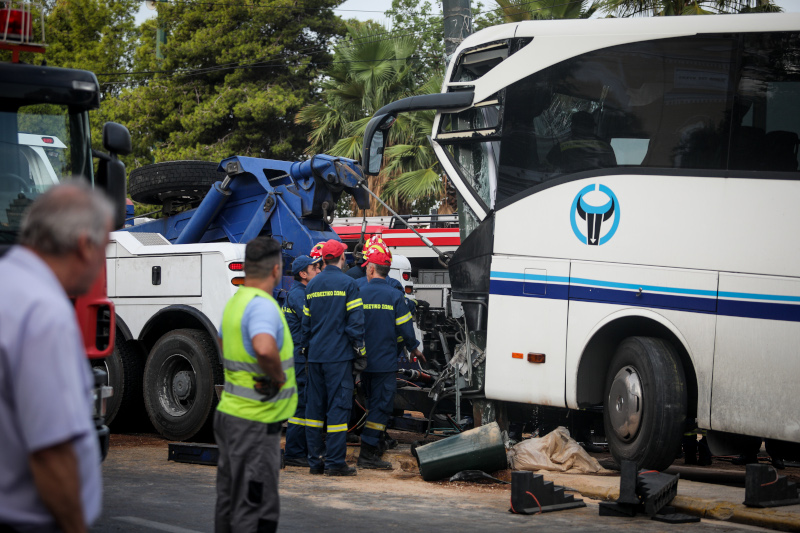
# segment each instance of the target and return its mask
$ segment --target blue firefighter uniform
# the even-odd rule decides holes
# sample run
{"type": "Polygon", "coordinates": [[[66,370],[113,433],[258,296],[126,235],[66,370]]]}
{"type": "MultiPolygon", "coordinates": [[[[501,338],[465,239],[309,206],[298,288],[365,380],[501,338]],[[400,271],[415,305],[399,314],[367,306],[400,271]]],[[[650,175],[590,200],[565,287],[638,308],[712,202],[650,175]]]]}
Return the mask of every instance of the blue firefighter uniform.
{"type": "Polygon", "coordinates": [[[307,398],[307,386],[306,357],[301,347],[303,309],[306,303],[306,286],[295,280],[288,294],[282,309],[286,321],[291,332],[291,336],[295,344],[294,351],[294,359],[295,375],[298,393],[298,402],[296,411],[293,417],[289,418],[286,434],[285,458],[306,458],[308,454],[305,431],[306,422],[305,409],[307,398]]]}
{"type": "Polygon", "coordinates": [[[414,350],[419,344],[414,334],[412,323],[412,316],[405,301],[404,295],[391,286],[387,280],[375,277],[360,289],[365,319],[365,342],[367,353],[367,366],[362,376],[368,400],[368,412],[365,427],[362,433],[362,441],[374,447],[378,446],[380,436],[386,428],[386,424],[392,412],[396,385],[397,361],[397,343],[400,337],[409,351],[414,350]]]}
{"type": "MultiPolygon", "coordinates": [[[[405,288],[396,278],[388,277],[384,279],[388,284],[391,287],[398,290],[405,297],[405,288]]],[[[405,302],[413,318],[416,311],[416,302],[410,298],[406,298],[405,302]]],[[[355,279],[360,291],[368,284],[368,279],[365,277],[355,279]]],[[[398,355],[402,355],[404,344],[403,340],[398,340],[397,347],[398,355]]]]}
{"type": "Polygon", "coordinates": [[[306,286],[306,304],[302,323],[303,335],[303,345],[307,346],[308,376],[307,401],[305,410],[309,465],[312,471],[319,471],[322,467],[322,427],[327,421],[326,455],[324,466],[326,470],[338,470],[348,468],[345,463],[347,423],[349,419],[354,386],[352,372],[355,355],[354,346],[364,346],[364,315],[361,298],[355,281],[333,265],[329,265],[306,286]]]}
{"type": "Polygon", "coordinates": [[[350,277],[357,280],[362,280],[360,279],[366,280],[366,268],[358,264],[355,264],[347,270],[346,274],[350,277]]]}

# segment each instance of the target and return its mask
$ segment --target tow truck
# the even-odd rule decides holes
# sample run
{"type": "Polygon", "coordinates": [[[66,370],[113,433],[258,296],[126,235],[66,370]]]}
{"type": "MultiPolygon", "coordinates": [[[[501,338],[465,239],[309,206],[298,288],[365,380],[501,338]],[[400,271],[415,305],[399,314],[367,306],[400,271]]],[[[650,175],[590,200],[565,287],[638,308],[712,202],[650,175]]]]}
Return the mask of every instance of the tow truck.
{"type": "MultiPolygon", "coordinates": [[[[0,50],[11,51],[12,62],[0,62],[0,159],[4,166],[0,174],[0,255],[6,252],[17,240],[24,210],[40,194],[50,187],[71,179],[82,178],[105,191],[114,203],[116,216],[115,227],[122,227],[125,210],[125,166],[117,157],[131,152],[130,132],[123,126],[109,121],[103,128],[103,145],[108,154],[92,150],[89,126],[89,111],[99,108],[99,85],[94,74],[87,71],[26,64],[19,61],[22,52],[44,53],[46,49],[43,36],[34,35],[33,3],[6,1],[0,11],[0,50]],[[98,160],[97,173],[93,168],[93,158],[98,160]]],[[[108,430],[104,419],[106,402],[113,392],[107,384],[105,358],[112,353],[115,341],[113,304],[106,296],[106,277],[103,271],[88,293],[73,300],[87,355],[95,371],[95,406],[94,417],[104,458],[108,448],[108,430]]],[[[42,14],[38,27],[45,27],[42,14]]]]}
{"type": "MultiPolygon", "coordinates": [[[[108,293],[115,305],[117,348],[108,361],[110,379],[118,391],[109,404],[109,421],[123,425],[138,420],[145,411],[154,428],[167,439],[181,441],[200,438],[209,433],[211,416],[217,401],[217,388],[223,385],[221,358],[216,340],[224,306],[244,280],[244,247],[251,238],[266,234],[282,244],[285,274],[289,272],[294,257],[308,253],[315,243],[331,239],[341,240],[332,227],[334,207],[343,194],[351,195],[361,210],[369,207],[370,196],[357,161],[320,154],[303,161],[291,162],[236,156],[218,162],[178,161],[158,163],[133,170],[130,177],[130,194],[135,201],[162,206],[163,217],[137,223],[113,234],[107,251],[108,293]]],[[[405,257],[395,255],[391,275],[410,288],[411,265],[405,257]]],[[[291,286],[292,276],[285,275],[274,295],[281,302],[291,286]]]]}

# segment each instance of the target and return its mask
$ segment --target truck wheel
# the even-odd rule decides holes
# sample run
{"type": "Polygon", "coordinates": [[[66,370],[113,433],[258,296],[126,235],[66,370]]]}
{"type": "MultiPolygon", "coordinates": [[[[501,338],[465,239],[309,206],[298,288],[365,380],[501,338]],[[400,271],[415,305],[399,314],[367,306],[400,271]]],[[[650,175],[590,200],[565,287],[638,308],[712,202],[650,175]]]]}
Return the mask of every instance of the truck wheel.
{"type": "Polygon", "coordinates": [[[108,376],[108,383],[113,389],[113,395],[107,401],[105,421],[109,426],[114,424],[114,430],[127,429],[135,429],[142,420],[144,412],[144,407],[142,397],[142,384],[144,368],[143,358],[129,341],[125,341],[117,331],[113,353],[105,359],[94,363],[99,366],[104,366],[108,376]]]}
{"type": "Polygon", "coordinates": [[[687,390],[684,372],[681,361],[674,348],[667,342],[659,338],[643,337],[630,337],[620,343],[613,358],[606,378],[604,420],[605,431],[611,453],[618,463],[624,460],[634,461],[641,468],[664,470],[673,462],[680,447],[687,411],[687,390]]]}
{"type": "Polygon", "coordinates": [[[214,162],[198,161],[171,161],[144,166],[131,171],[129,181],[129,187],[131,198],[135,201],[147,204],[160,205],[166,202],[191,203],[200,201],[214,183],[223,179],[225,174],[217,171],[219,164],[214,162]]]}
{"type": "Polygon", "coordinates": [[[154,345],[146,364],[144,374],[144,392],[145,406],[150,420],[157,431],[167,439],[179,441],[188,440],[202,433],[210,433],[213,413],[217,400],[214,384],[223,382],[223,374],[212,339],[206,332],[193,329],[180,329],[165,334],[154,345]]]}

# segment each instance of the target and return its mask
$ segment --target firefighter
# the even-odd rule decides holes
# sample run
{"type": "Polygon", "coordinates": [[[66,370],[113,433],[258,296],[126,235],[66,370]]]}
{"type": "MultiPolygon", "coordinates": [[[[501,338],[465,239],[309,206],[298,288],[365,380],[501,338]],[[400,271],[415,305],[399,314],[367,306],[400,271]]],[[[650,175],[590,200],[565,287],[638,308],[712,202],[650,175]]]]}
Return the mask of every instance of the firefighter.
{"type": "MultiPolygon", "coordinates": [[[[363,277],[357,277],[356,280],[359,289],[363,288],[368,282],[366,275],[366,267],[368,263],[366,258],[371,247],[378,246],[381,251],[387,254],[391,262],[392,255],[391,252],[383,239],[379,235],[375,235],[370,238],[365,247],[363,253],[364,261],[360,268],[364,273],[363,277]]],[[[405,287],[399,281],[394,278],[387,276],[386,280],[389,285],[399,291],[405,296],[405,287]]],[[[413,317],[416,310],[416,305],[412,298],[407,298],[406,303],[413,317]]],[[[401,347],[398,351],[402,351],[401,347]]],[[[348,269],[348,274],[351,272],[348,269]]],[[[351,270],[355,268],[354,266],[351,270]]]]}
{"type": "Polygon", "coordinates": [[[316,258],[322,259],[322,249],[325,243],[324,242],[320,242],[315,245],[312,248],[309,255],[312,259],[318,259],[316,258]]]}
{"type": "Polygon", "coordinates": [[[368,356],[366,370],[360,375],[366,391],[368,408],[366,423],[361,436],[361,450],[357,465],[362,468],[379,469],[392,469],[391,463],[381,460],[382,452],[380,445],[380,437],[386,429],[386,424],[392,413],[396,386],[397,360],[397,343],[400,338],[413,357],[422,357],[412,326],[412,316],[405,302],[405,297],[385,281],[390,269],[391,255],[385,245],[377,244],[370,247],[366,252],[367,265],[366,269],[368,282],[360,291],[363,304],[365,320],[365,342],[368,356]]]}
{"type": "Polygon", "coordinates": [[[281,245],[269,237],[257,237],[248,243],[245,249],[245,281],[225,307],[220,331],[225,379],[224,389],[214,417],[214,434],[219,448],[215,532],[246,531],[277,531],[279,516],[278,484],[280,464],[280,441],[283,422],[294,415],[297,403],[291,331],[271,294],[282,278],[282,258],[281,245]]]}
{"type": "Polygon", "coordinates": [[[307,363],[308,378],[306,412],[306,432],[310,473],[337,476],[352,476],[358,473],[345,463],[347,426],[350,415],[354,385],[353,370],[363,371],[366,366],[366,351],[364,345],[364,316],[362,302],[355,281],[343,273],[345,245],[335,240],[328,240],[321,249],[326,267],[306,286],[306,300],[302,325],[302,345],[307,351],[307,363]],[[327,422],[326,450],[324,461],[322,455],[322,427],[327,422]]]}
{"type": "Polygon", "coordinates": [[[294,282],[288,294],[282,310],[287,323],[291,331],[292,338],[295,343],[294,356],[295,374],[298,393],[298,405],[294,416],[289,419],[286,434],[285,457],[285,464],[291,466],[308,466],[307,456],[308,452],[305,433],[305,413],[307,377],[306,368],[306,358],[301,348],[302,318],[305,304],[306,286],[320,270],[322,259],[319,255],[315,260],[305,254],[296,258],[292,264],[292,271],[294,278],[294,282]]]}

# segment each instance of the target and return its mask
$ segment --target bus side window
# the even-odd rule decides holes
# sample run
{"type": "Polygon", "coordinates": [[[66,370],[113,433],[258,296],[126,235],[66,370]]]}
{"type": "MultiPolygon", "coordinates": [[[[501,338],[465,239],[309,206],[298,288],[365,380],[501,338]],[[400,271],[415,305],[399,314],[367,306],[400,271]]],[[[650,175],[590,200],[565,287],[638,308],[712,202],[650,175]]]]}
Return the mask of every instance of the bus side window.
{"type": "Polygon", "coordinates": [[[800,100],[800,35],[796,32],[777,32],[773,33],[749,33],[743,35],[743,50],[734,109],[734,126],[732,131],[730,169],[749,170],[796,172],[800,164],[798,157],[798,141],[800,137],[800,112],[797,107],[800,100]]]}
{"type": "Polygon", "coordinates": [[[619,167],[679,168],[720,170],[726,168],[733,87],[730,75],[738,43],[734,36],[693,36],[628,44],[598,50],[569,59],[511,84],[506,90],[498,178],[498,201],[502,201],[539,184],[566,174],[619,167]]]}

